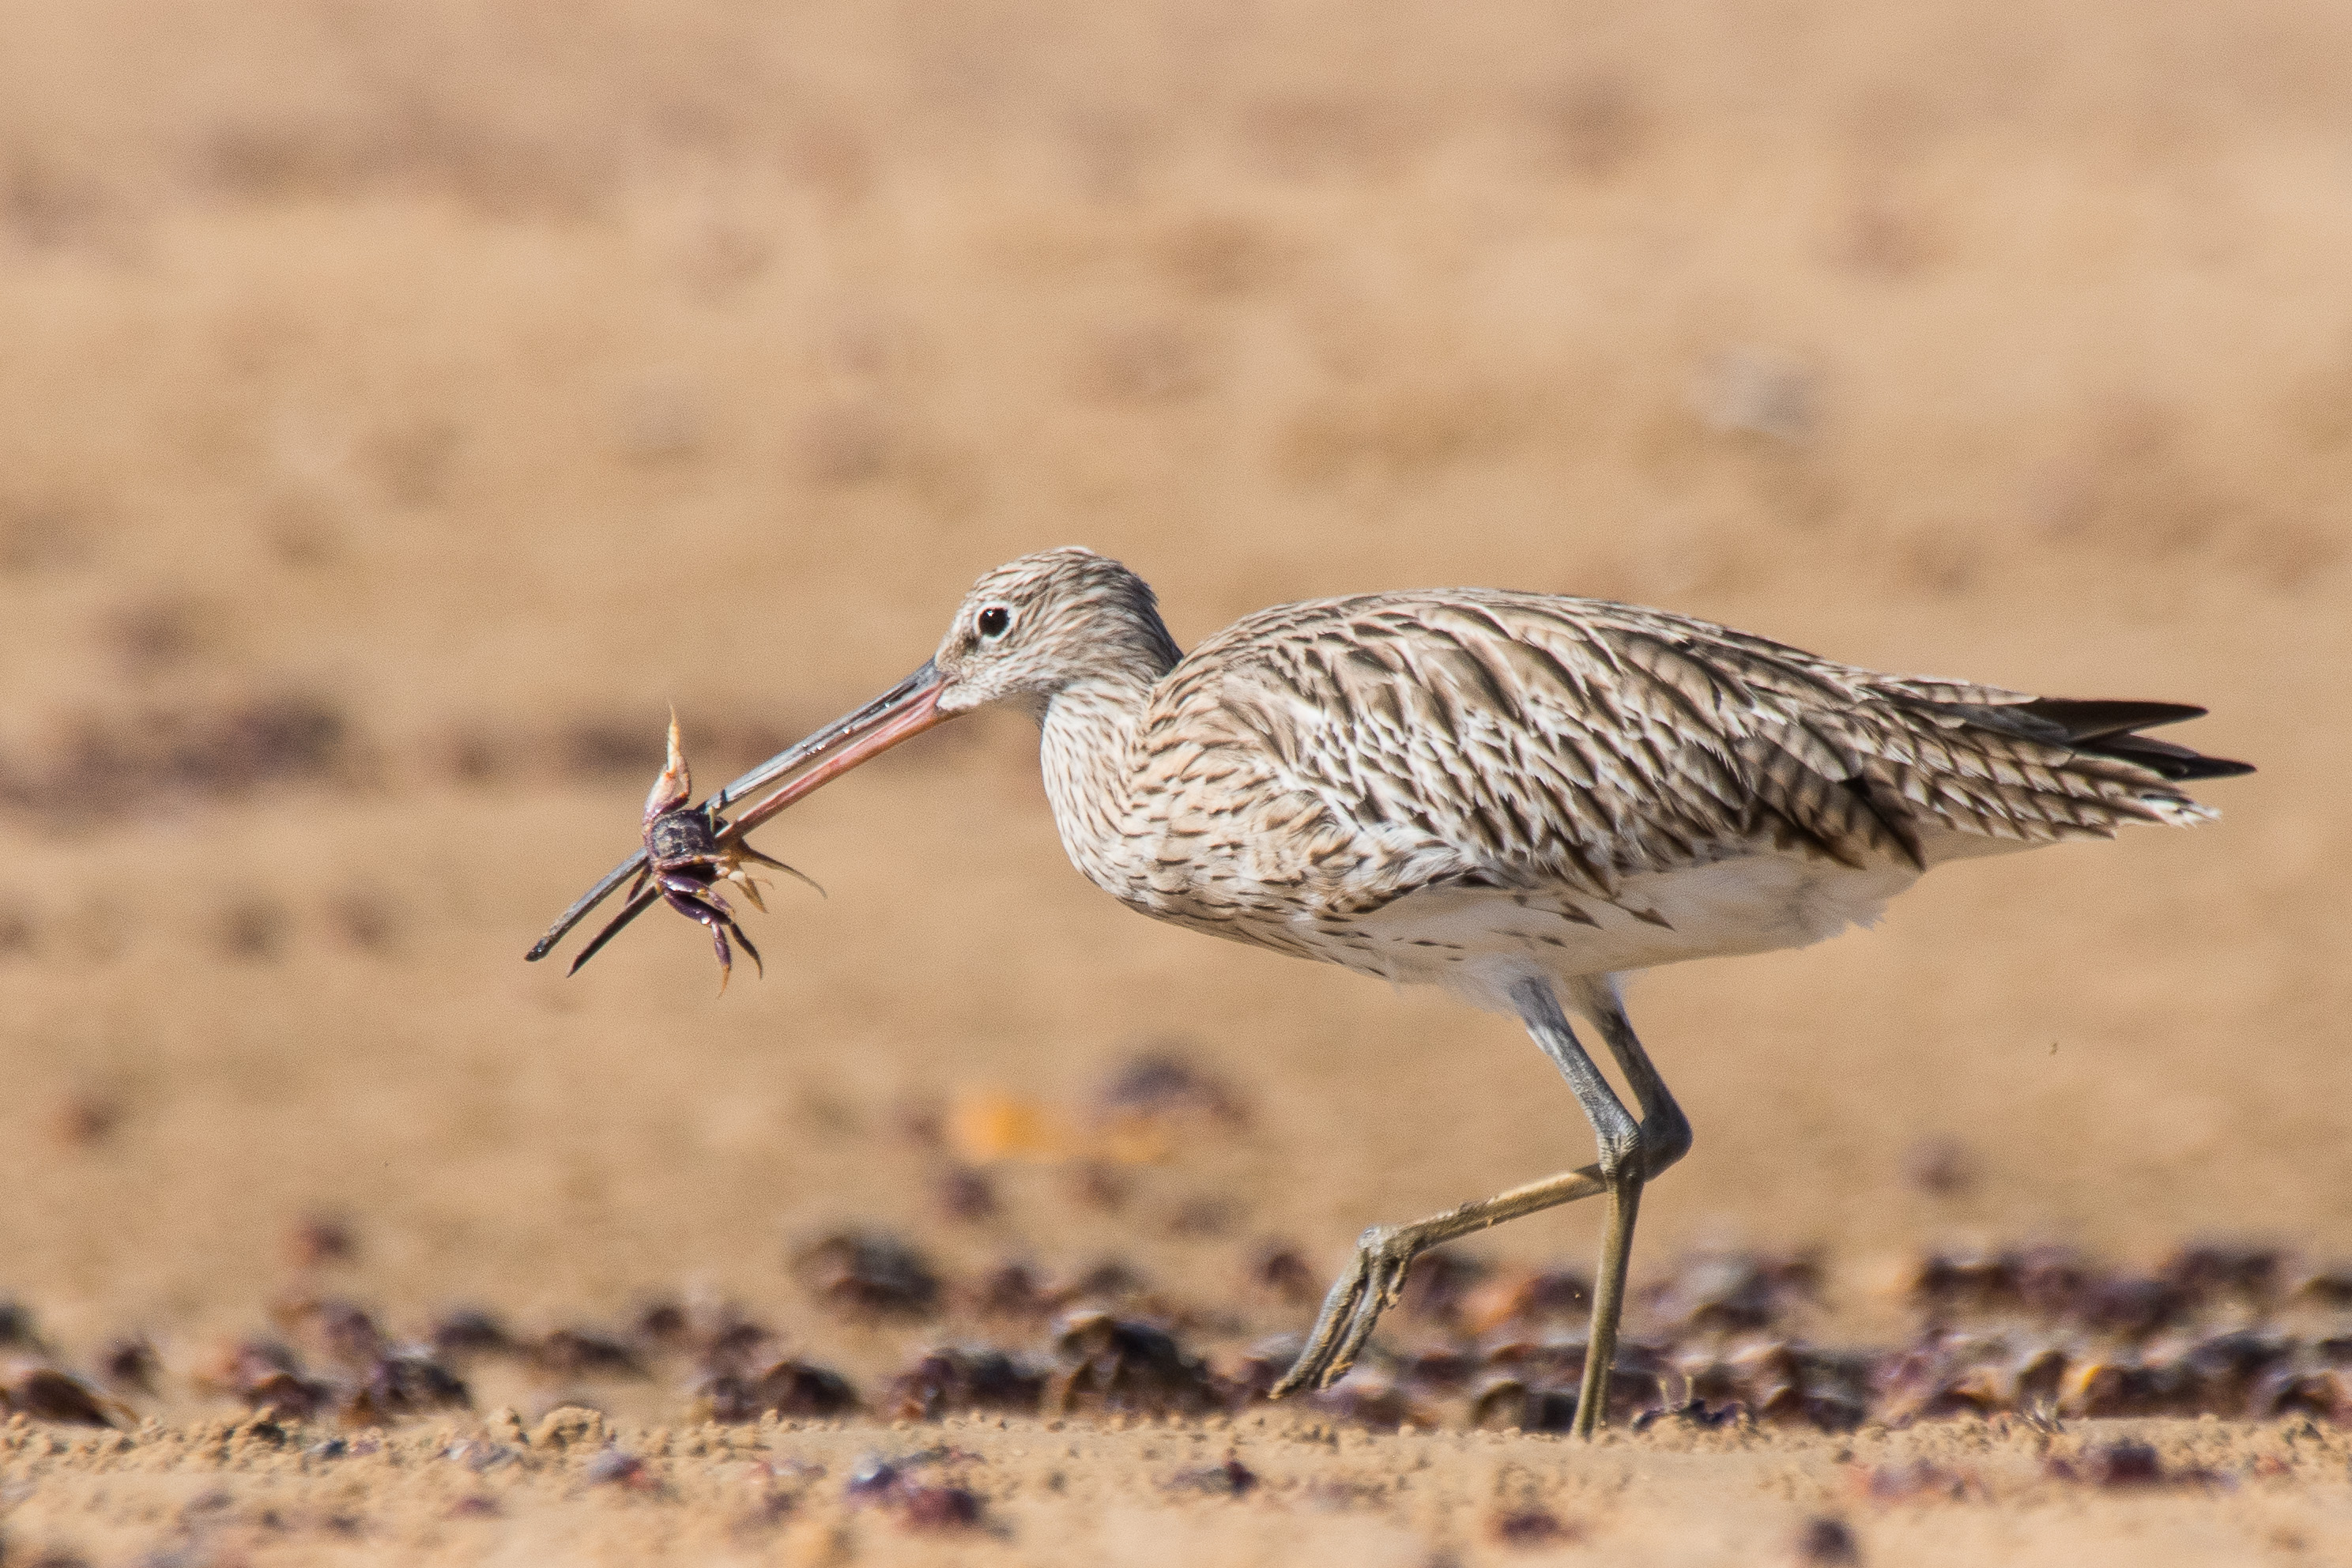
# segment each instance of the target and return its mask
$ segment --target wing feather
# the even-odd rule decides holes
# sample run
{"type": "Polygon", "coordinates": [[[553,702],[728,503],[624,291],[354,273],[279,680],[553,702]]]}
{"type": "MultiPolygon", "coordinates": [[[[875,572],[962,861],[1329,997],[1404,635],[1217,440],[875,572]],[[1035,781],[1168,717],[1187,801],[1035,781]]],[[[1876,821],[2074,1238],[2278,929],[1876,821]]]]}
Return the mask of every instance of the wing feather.
{"type": "Polygon", "coordinates": [[[2194,715],[2181,705],[2056,700],[1979,684],[1870,672],[1690,617],[1591,599],[1450,589],[1286,605],[1240,621],[1187,658],[1159,689],[1141,736],[1147,752],[1202,731],[1222,746],[1255,748],[1265,768],[1331,827],[1380,838],[1400,868],[1397,888],[1474,877],[1499,886],[1561,884],[1607,899],[1625,877],[1753,852],[1769,844],[1859,866],[1874,856],[1921,861],[1923,837],[1934,830],[2021,843],[2110,835],[2126,821],[2190,821],[2210,815],[2172,781],[2239,768],[2130,731],[2194,715]]]}

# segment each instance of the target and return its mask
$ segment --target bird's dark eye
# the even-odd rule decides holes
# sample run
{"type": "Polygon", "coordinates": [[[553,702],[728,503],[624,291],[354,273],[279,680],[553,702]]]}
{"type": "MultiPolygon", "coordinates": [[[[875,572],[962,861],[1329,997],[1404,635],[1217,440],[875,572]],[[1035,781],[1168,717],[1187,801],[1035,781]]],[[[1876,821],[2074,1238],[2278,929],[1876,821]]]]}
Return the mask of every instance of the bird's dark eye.
{"type": "Polygon", "coordinates": [[[992,638],[1003,636],[1009,627],[1012,614],[1005,606],[991,605],[981,612],[976,620],[977,628],[983,637],[992,638]]]}

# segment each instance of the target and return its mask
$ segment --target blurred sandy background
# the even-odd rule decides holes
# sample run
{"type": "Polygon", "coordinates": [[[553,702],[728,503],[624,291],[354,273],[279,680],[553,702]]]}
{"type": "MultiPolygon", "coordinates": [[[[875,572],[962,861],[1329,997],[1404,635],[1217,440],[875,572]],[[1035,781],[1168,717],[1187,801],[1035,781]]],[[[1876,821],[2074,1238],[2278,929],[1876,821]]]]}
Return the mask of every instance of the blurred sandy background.
{"type": "MultiPolygon", "coordinates": [[[[1086,886],[1058,851],[1024,721],[968,721],[821,795],[762,837],[832,894],[782,889],[751,928],[770,963],[721,997],[699,933],[655,916],[572,981],[520,954],[577,891],[626,852],[673,700],[706,788],[913,668],[976,572],[1031,548],[1085,542],[1151,579],[1182,643],[1280,599],[1453,582],[1624,596],[1714,617],[1853,661],[2069,694],[2199,701],[2215,714],[2178,737],[2263,771],[2205,787],[2221,825],[1939,871],[1873,935],[1644,980],[1633,1015],[1697,1125],[1696,1153],[1645,1202],[1637,1268],[1703,1241],[1826,1246],[1846,1327],[1870,1331],[1887,1260],[1954,1238],[2057,1237],[2129,1258],[2216,1232],[2352,1253],[2343,681],[2352,664],[2351,12],[2322,4],[1590,5],[931,4],[865,7],[11,4],[0,15],[0,1284],[69,1347],[142,1329],[172,1357],[259,1318],[307,1216],[340,1216],[356,1242],[341,1286],[401,1321],[470,1298],[528,1319],[703,1289],[795,1321],[786,1243],[845,1218],[899,1228],[951,1260],[1023,1253],[1070,1268],[1115,1249],[1212,1299],[1269,1236],[1336,1267],[1355,1233],[1588,1160],[1591,1137],[1552,1069],[1504,1022],[1135,919],[1086,886]],[[943,1154],[905,1129],[985,1093],[1076,1116],[1118,1062],[1171,1040],[1245,1099],[1247,1127],[1131,1176],[1122,1206],[1083,1204],[1051,1163],[1005,1169],[994,1220],[949,1226],[932,1195],[943,1154]]],[[[1599,1216],[1576,1211],[1496,1233],[1491,1255],[1587,1258],[1599,1216]]]]}

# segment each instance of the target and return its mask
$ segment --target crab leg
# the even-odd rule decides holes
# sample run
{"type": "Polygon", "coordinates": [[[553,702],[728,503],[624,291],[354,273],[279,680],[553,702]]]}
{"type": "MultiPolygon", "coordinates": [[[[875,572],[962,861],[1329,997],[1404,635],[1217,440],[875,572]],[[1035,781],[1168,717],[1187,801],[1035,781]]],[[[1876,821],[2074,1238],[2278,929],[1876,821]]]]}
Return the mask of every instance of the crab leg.
{"type": "Polygon", "coordinates": [[[724,902],[715,895],[686,889],[694,886],[687,883],[686,888],[672,886],[665,889],[664,896],[673,908],[710,930],[722,972],[720,991],[722,994],[731,975],[731,955],[728,940],[730,933],[740,942],[764,978],[764,964],[757,950],[724,902]]]}
{"type": "MultiPolygon", "coordinates": [[[[933,707],[940,678],[929,661],[891,690],[730,783],[706,801],[702,808],[717,826],[719,812],[837,749],[845,748],[832,765],[814,770],[816,784],[943,719],[933,707]]],[[[583,919],[648,861],[642,847],[572,904],[526,955],[527,962],[542,959],[583,919]]],[[[740,845],[745,832],[816,785],[803,779],[786,786],[744,813],[740,820],[718,829],[720,845],[740,845]]],[[[604,935],[642,911],[633,903],[604,935]]]]}
{"type": "Polygon", "coordinates": [[[746,860],[787,874],[825,897],[823,886],[799,869],[760,852],[748,844],[738,840],[722,852],[681,858],[666,863],[672,868],[704,866],[719,868],[721,879],[737,883],[762,912],[766,912],[756,881],[740,869],[739,862],[746,860]]]}

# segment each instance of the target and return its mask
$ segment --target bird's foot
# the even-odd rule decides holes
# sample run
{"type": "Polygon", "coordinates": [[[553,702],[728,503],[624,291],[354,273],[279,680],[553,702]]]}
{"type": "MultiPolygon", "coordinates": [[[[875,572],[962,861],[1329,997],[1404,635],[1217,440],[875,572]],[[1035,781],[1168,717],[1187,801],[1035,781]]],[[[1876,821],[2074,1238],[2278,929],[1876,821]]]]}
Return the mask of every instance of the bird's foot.
{"type": "Polygon", "coordinates": [[[1354,1259],[1331,1288],[1306,1344],[1295,1363],[1269,1392],[1269,1397],[1279,1398],[1302,1389],[1328,1387],[1349,1370],[1364,1346],[1382,1312],[1399,1301],[1412,1261],[1421,1247],[1412,1226],[1375,1226],[1361,1234],[1354,1259]]]}

